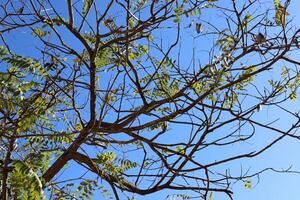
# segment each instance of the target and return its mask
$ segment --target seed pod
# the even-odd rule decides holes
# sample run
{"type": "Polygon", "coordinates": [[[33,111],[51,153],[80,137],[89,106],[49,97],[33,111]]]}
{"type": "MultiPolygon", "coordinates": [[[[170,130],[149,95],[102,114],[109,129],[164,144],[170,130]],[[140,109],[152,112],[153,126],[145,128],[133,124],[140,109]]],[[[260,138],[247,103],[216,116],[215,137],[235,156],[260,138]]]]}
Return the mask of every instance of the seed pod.
{"type": "Polygon", "coordinates": [[[201,32],[202,28],[202,24],[198,23],[196,23],[196,32],[199,33],[201,32]]]}

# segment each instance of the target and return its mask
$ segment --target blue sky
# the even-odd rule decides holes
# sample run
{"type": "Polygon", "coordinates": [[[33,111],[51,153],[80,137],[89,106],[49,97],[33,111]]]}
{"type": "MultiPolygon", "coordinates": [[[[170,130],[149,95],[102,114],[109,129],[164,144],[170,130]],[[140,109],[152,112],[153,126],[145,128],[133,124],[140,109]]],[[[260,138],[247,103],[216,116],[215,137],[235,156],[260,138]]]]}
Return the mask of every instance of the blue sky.
{"type": "MultiPolygon", "coordinates": [[[[252,187],[251,189],[246,189],[243,182],[237,182],[233,187],[234,195],[234,199],[239,200],[254,200],[252,199],[261,200],[285,200],[283,199],[295,200],[299,199],[299,188],[300,174],[296,173],[275,173],[271,171],[267,171],[259,176],[251,179],[252,187]]],[[[245,170],[250,169],[251,171],[260,170],[270,167],[279,170],[285,170],[292,166],[291,170],[300,170],[300,158],[299,154],[300,150],[300,142],[294,139],[286,138],[256,158],[250,159],[244,159],[229,165],[228,167],[233,169],[238,174],[242,165],[245,170]]],[[[258,117],[263,121],[272,121],[272,119],[279,118],[281,119],[279,126],[282,127],[287,127],[291,123],[290,118],[286,115],[282,115],[281,111],[269,109],[263,109],[258,117]]],[[[293,1],[289,8],[290,18],[293,18],[296,27],[300,27],[300,15],[299,13],[300,1],[293,1]]],[[[257,130],[261,138],[248,144],[250,148],[260,145],[265,137],[269,137],[265,130],[257,130]]],[[[290,101],[286,104],[291,110],[296,111],[300,109],[300,102],[299,99],[294,102],[290,101]]],[[[167,194],[167,192],[160,194],[155,194],[148,197],[142,197],[143,200],[163,199],[167,194]]],[[[214,200],[223,200],[225,196],[221,196],[214,194],[214,200]]],[[[216,152],[211,152],[208,156],[214,157],[216,152]]],[[[257,84],[262,83],[262,80],[255,80],[257,84]]],[[[170,194],[178,194],[178,192],[174,191],[170,194]]],[[[269,76],[273,76],[271,73],[269,76]]]]}
{"type": "MultiPolygon", "coordinates": [[[[285,200],[283,199],[295,200],[299,199],[299,186],[300,174],[292,173],[288,174],[284,173],[275,173],[270,171],[263,174],[260,177],[259,183],[255,185],[256,180],[253,178],[253,185],[252,189],[248,190],[241,184],[237,184],[235,187],[235,199],[240,200],[263,200],[267,199],[272,200],[285,200]]],[[[249,165],[253,168],[259,167],[263,168],[264,167],[272,166],[278,169],[286,169],[290,166],[292,166],[292,169],[299,171],[300,167],[300,158],[299,154],[300,150],[300,142],[289,138],[280,141],[280,142],[271,149],[266,152],[262,155],[255,159],[249,161],[249,165]]],[[[299,1],[293,1],[289,8],[290,16],[294,18],[294,23],[299,29],[300,21],[300,15],[299,11],[300,3],[299,1]]],[[[296,102],[289,102],[289,107],[295,111],[299,110],[300,106],[299,98],[296,102]]],[[[281,115],[271,110],[266,115],[267,118],[274,115],[281,115]]],[[[288,118],[282,117],[284,119],[281,125],[284,126],[290,122],[288,118]]]]}
{"type": "MultiPolygon", "coordinates": [[[[292,173],[275,173],[271,171],[268,171],[259,176],[259,181],[255,177],[251,179],[252,185],[251,189],[246,189],[243,182],[237,182],[233,187],[234,195],[234,199],[239,200],[251,200],[255,199],[260,200],[264,200],[268,199],[273,200],[282,200],[286,199],[291,200],[295,200],[299,199],[299,186],[300,174],[292,173]]],[[[253,159],[244,159],[222,167],[225,171],[225,167],[231,168],[234,173],[238,174],[242,165],[244,169],[250,169],[252,172],[263,169],[267,167],[273,167],[278,170],[283,169],[288,169],[291,165],[293,170],[300,170],[300,158],[299,154],[300,150],[300,142],[289,138],[285,138],[263,154],[253,159]]],[[[39,44],[32,45],[31,41],[27,40],[26,41],[28,32],[20,31],[19,35],[11,36],[9,42],[14,45],[17,53],[22,53],[30,55],[39,44]]],[[[277,110],[263,109],[257,117],[263,121],[270,121],[279,117],[281,118],[279,126],[283,127],[287,127],[291,122],[288,116],[283,115],[277,110]]],[[[300,15],[299,13],[300,1],[293,0],[289,10],[291,18],[294,18],[294,24],[298,27],[300,27],[300,15]]],[[[258,135],[257,140],[251,142],[243,145],[243,148],[251,148],[259,146],[263,144],[268,133],[261,129],[258,129],[258,135]]],[[[137,199],[146,200],[154,200],[165,199],[167,195],[180,193],[176,191],[165,191],[144,197],[142,197],[137,195],[137,199]]],[[[182,62],[190,60],[191,50],[193,41],[190,40],[183,44],[184,58],[181,58],[182,62]],[[184,48],[188,50],[187,52],[184,48]]],[[[59,179],[69,178],[69,175],[79,174],[81,170],[77,164],[70,163],[71,168],[66,169],[66,173],[59,179]],[[72,169],[73,165],[78,167],[72,169]]],[[[231,152],[208,152],[206,155],[209,159],[217,157],[223,156],[231,152]]],[[[292,109],[296,110],[300,110],[300,101],[296,99],[296,102],[287,101],[287,106],[292,109]]],[[[173,131],[182,132],[186,131],[186,127],[173,127],[173,131]]],[[[214,193],[214,200],[223,200],[224,197],[214,193]]],[[[166,38],[172,41],[172,34],[169,30],[165,30],[164,34],[169,33],[170,37],[166,38]]],[[[258,78],[255,83],[263,83],[258,78]]],[[[209,41],[205,41],[204,45],[209,45],[209,41]]],[[[205,63],[207,58],[203,58],[202,62],[205,63]]],[[[233,149],[239,151],[239,146],[233,149]]],[[[72,42],[76,45],[76,40],[72,42]]],[[[169,139],[178,139],[174,137],[169,139]]],[[[96,196],[95,199],[101,198],[96,196]]]]}

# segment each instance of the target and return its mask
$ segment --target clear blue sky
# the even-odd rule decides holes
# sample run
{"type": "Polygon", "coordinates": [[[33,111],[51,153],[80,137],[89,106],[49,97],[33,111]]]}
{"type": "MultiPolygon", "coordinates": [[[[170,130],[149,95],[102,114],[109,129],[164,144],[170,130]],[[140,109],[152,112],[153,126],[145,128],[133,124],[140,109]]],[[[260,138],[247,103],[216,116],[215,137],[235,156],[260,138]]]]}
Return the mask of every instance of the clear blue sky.
{"type": "MultiPolygon", "coordinates": [[[[282,173],[282,174],[270,171],[262,174],[259,178],[259,184],[257,178],[251,178],[252,185],[252,189],[245,189],[243,182],[236,183],[233,187],[234,195],[234,199],[239,200],[286,200],[284,199],[293,200],[298,200],[300,191],[299,188],[300,174],[291,173],[287,174],[282,173]]],[[[227,166],[231,168],[238,174],[241,166],[245,169],[250,169],[252,172],[263,169],[267,167],[273,167],[278,170],[285,169],[293,165],[292,169],[300,171],[300,141],[298,141],[286,138],[258,157],[250,160],[244,159],[227,166]]],[[[284,118],[287,117],[282,115],[278,111],[263,109],[259,117],[263,120],[268,121],[278,117],[282,118],[280,126],[285,127],[290,123],[289,118],[284,118]]],[[[24,37],[14,36],[10,39],[16,47],[20,47],[16,53],[22,53],[25,47],[28,52],[32,48],[34,48],[29,41],[24,42],[25,33],[19,33],[24,35],[24,37]]],[[[290,7],[290,17],[294,17],[294,24],[298,27],[300,27],[300,15],[299,10],[300,6],[300,2],[296,0],[292,0],[292,4],[290,7]]],[[[137,196],[137,199],[142,200],[156,200],[165,199],[168,194],[177,194],[180,192],[173,191],[169,193],[164,191],[157,193],[145,197],[137,196]]],[[[295,102],[288,101],[290,107],[296,110],[300,110],[300,101],[298,100],[295,102]]],[[[70,174],[79,173],[79,168],[74,169],[67,169],[68,173],[60,178],[62,181],[63,177],[68,178],[70,174]]],[[[261,141],[257,141],[252,143],[246,144],[250,148],[255,146],[261,144],[261,141]]],[[[224,196],[215,195],[213,200],[223,200],[224,196]]],[[[261,139],[267,135],[263,130],[257,130],[261,132],[261,139]]],[[[215,151],[207,155],[213,157],[219,157],[220,154],[214,156],[215,151]]],[[[175,130],[179,131],[184,131],[184,127],[179,128],[175,130]]],[[[93,199],[100,199],[97,196],[93,199]]],[[[237,152],[240,148],[236,148],[237,152]]],[[[69,165],[73,166],[74,164],[69,165]]]]}
{"type": "MultiPolygon", "coordinates": [[[[300,174],[294,173],[275,173],[271,171],[267,171],[259,176],[251,179],[252,185],[251,189],[246,189],[243,182],[238,182],[233,186],[234,196],[234,200],[298,200],[300,193],[299,185],[300,179],[300,174]]],[[[300,140],[286,138],[256,158],[250,159],[244,159],[227,166],[233,169],[232,172],[239,173],[242,165],[244,171],[248,169],[253,172],[257,170],[261,170],[265,168],[272,167],[278,170],[282,170],[287,169],[292,166],[291,170],[296,170],[300,171],[300,140]]],[[[259,116],[262,121],[272,121],[272,119],[279,118],[281,119],[280,124],[281,127],[287,127],[291,122],[288,116],[284,115],[280,112],[275,110],[264,110],[264,107],[259,116]]],[[[293,1],[289,9],[290,17],[294,19],[294,23],[299,29],[300,25],[300,15],[299,11],[300,5],[300,1],[293,1]]],[[[138,198],[144,200],[164,199],[167,194],[166,192],[164,193],[154,194],[153,196],[138,198]]],[[[300,101],[299,99],[295,102],[287,102],[289,108],[295,112],[300,109],[300,101]]],[[[264,140],[264,137],[269,137],[265,130],[258,130],[258,134],[260,134],[262,138],[260,139],[264,140]]],[[[249,148],[254,147],[262,142],[259,140],[248,144],[249,148]]],[[[214,194],[214,200],[224,200],[224,196],[221,196],[214,194]]],[[[170,194],[177,194],[178,192],[174,191],[170,194]]],[[[258,85],[260,80],[255,80],[258,85]]],[[[213,153],[208,156],[214,156],[213,153]]]]}

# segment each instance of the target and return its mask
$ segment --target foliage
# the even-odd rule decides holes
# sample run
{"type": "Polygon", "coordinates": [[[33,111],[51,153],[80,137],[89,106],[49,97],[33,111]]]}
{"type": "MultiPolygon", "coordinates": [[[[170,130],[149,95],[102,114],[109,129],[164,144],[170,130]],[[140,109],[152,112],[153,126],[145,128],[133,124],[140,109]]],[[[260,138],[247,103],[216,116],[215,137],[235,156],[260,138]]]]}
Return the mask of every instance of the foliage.
{"type": "Polygon", "coordinates": [[[299,63],[295,55],[298,50],[299,31],[289,16],[290,1],[282,2],[241,1],[195,0],[166,0],[95,1],[91,0],[58,2],[50,0],[15,1],[9,0],[1,4],[0,29],[0,57],[1,61],[0,76],[0,185],[2,199],[97,199],[101,196],[106,199],[135,199],[142,195],[149,195],[158,191],[168,199],[182,199],[197,198],[213,200],[220,194],[231,200],[236,181],[251,190],[254,178],[268,169],[256,169],[241,173],[231,171],[231,166],[262,154],[285,137],[299,138],[295,131],[299,127],[300,119],[298,113],[288,105],[296,101],[300,82],[299,63]],[[280,119],[266,118],[263,107],[279,110],[280,114],[289,116],[290,123],[283,127],[280,119]],[[256,144],[261,135],[256,132],[263,129],[266,134],[262,146],[251,145],[251,150],[246,144],[256,144]],[[173,195],[173,191],[185,191],[173,195]]]}

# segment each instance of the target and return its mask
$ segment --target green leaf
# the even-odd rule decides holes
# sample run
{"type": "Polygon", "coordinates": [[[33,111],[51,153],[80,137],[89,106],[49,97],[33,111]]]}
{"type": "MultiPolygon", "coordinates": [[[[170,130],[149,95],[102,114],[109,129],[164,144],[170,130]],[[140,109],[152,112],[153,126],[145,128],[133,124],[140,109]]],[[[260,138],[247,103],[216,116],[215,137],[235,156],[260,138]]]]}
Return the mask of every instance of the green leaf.
{"type": "Polygon", "coordinates": [[[209,196],[209,199],[207,200],[213,200],[213,193],[211,192],[209,196]]]}
{"type": "Polygon", "coordinates": [[[180,21],[180,17],[181,16],[177,15],[174,20],[175,23],[179,23],[180,21]]]}
{"type": "Polygon", "coordinates": [[[293,91],[290,95],[289,97],[291,99],[289,100],[296,101],[297,97],[297,95],[295,91],[293,91]]]}
{"type": "Polygon", "coordinates": [[[245,188],[250,189],[251,189],[251,180],[249,180],[245,181],[245,185],[244,183],[245,188]]]}
{"type": "Polygon", "coordinates": [[[147,46],[145,45],[143,45],[139,47],[140,53],[143,54],[147,54],[149,51],[147,46]]]}
{"type": "Polygon", "coordinates": [[[277,3],[279,4],[275,5],[276,9],[275,17],[275,21],[277,25],[281,25],[285,26],[286,22],[286,16],[290,14],[287,12],[285,7],[283,7],[279,2],[277,3]]]}
{"type": "Polygon", "coordinates": [[[25,93],[26,92],[31,89],[31,88],[36,86],[39,85],[37,82],[31,81],[30,82],[26,82],[20,85],[20,90],[25,93]]]}
{"type": "Polygon", "coordinates": [[[75,127],[76,131],[81,131],[83,128],[82,124],[80,123],[78,123],[75,127]]]}
{"type": "Polygon", "coordinates": [[[83,10],[83,14],[87,14],[87,13],[92,5],[93,4],[93,0],[84,0],[83,10]]]}
{"type": "Polygon", "coordinates": [[[276,24],[278,25],[282,25],[283,24],[282,21],[282,16],[281,12],[280,12],[277,10],[276,9],[275,20],[276,24]]]}
{"type": "Polygon", "coordinates": [[[152,35],[148,35],[147,39],[148,39],[149,42],[152,42],[153,40],[153,36],[152,35]]]}
{"type": "Polygon", "coordinates": [[[136,21],[133,19],[129,19],[128,22],[129,27],[132,28],[135,26],[136,21]]]}
{"type": "Polygon", "coordinates": [[[133,53],[131,51],[128,55],[128,59],[130,60],[134,60],[136,57],[137,56],[133,53]]]}
{"type": "Polygon", "coordinates": [[[34,28],[32,32],[32,34],[33,36],[44,37],[46,36],[46,32],[44,31],[40,28],[34,28]]]}
{"type": "Polygon", "coordinates": [[[57,26],[62,26],[63,25],[63,21],[65,21],[65,19],[63,18],[59,18],[58,16],[53,19],[53,20],[57,26]]]}
{"type": "Polygon", "coordinates": [[[177,153],[184,154],[185,152],[184,148],[181,146],[177,146],[175,150],[177,153]]]}
{"type": "Polygon", "coordinates": [[[200,95],[202,88],[202,84],[199,82],[197,82],[193,84],[192,87],[198,95],[199,93],[200,95]]]}
{"type": "MultiPolygon", "coordinates": [[[[26,188],[24,195],[27,193],[28,196],[34,199],[46,199],[42,188],[43,188],[41,180],[37,173],[26,163],[20,160],[15,160],[13,163],[14,166],[13,177],[17,177],[19,178],[14,181],[21,181],[25,186],[29,184],[29,188],[26,188]]],[[[23,186],[19,186],[23,189],[20,190],[24,189],[23,186]]]]}
{"type": "Polygon", "coordinates": [[[274,5],[276,9],[278,8],[279,4],[279,0],[274,0],[274,5]]]}
{"type": "Polygon", "coordinates": [[[249,20],[253,19],[252,15],[248,13],[246,14],[244,19],[248,21],[251,21],[249,20]]]}
{"type": "Polygon", "coordinates": [[[0,46],[0,57],[3,58],[3,57],[8,55],[9,53],[9,52],[4,46],[0,46]]]}
{"type": "Polygon", "coordinates": [[[226,40],[228,43],[234,43],[234,38],[232,37],[227,37],[226,40]]]}

